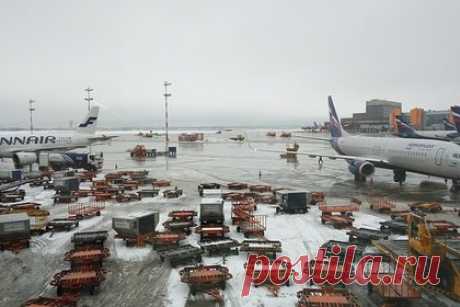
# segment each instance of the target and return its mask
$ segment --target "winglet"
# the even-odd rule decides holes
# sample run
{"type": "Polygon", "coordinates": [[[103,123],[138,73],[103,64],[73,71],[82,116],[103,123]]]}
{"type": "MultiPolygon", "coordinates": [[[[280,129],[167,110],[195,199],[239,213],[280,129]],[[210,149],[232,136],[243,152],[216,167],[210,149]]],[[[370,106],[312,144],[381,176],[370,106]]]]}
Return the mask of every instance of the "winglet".
{"type": "Polygon", "coordinates": [[[334,137],[340,137],[348,135],[348,134],[343,128],[341,124],[340,118],[338,116],[331,96],[328,96],[329,113],[330,123],[330,128],[331,136],[334,137]]]}

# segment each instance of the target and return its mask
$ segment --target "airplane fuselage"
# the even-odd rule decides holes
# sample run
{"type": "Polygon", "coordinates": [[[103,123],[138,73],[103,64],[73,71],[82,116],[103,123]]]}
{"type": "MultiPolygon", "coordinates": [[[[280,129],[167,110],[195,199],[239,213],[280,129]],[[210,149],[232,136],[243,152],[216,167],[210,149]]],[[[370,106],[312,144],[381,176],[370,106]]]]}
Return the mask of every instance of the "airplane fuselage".
{"type": "Polygon", "coordinates": [[[52,150],[58,151],[61,150],[68,150],[74,148],[79,148],[88,146],[91,143],[88,137],[83,134],[73,133],[62,133],[48,132],[40,133],[18,133],[0,134],[0,157],[11,157],[14,152],[32,152],[52,150]]]}
{"type": "Polygon", "coordinates": [[[332,142],[333,147],[339,154],[353,156],[359,156],[373,158],[388,161],[389,165],[387,168],[400,169],[444,178],[455,179],[460,179],[460,146],[456,144],[444,141],[417,139],[411,139],[384,137],[345,136],[338,138],[334,138],[332,142]]]}

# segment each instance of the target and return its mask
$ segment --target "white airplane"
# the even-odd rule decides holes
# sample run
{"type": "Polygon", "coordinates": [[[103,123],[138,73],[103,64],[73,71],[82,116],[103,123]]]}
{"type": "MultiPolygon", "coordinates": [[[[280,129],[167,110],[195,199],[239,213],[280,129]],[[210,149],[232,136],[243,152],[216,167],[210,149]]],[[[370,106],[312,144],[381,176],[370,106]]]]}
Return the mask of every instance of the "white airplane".
{"type": "Polygon", "coordinates": [[[302,152],[297,152],[313,158],[318,157],[322,163],[322,158],[337,159],[344,159],[349,165],[349,169],[357,181],[364,181],[375,172],[375,168],[381,168],[393,170],[395,182],[404,183],[406,179],[406,172],[410,172],[443,178],[446,180],[451,179],[453,183],[452,191],[460,191],[460,146],[454,143],[439,140],[423,139],[412,139],[392,137],[370,137],[355,135],[350,135],[343,129],[340,119],[337,115],[331,95],[328,99],[329,104],[330,126],[331,138],[304,137],[312,139],[326,140],[330,142],[337,155],[332,155],[302,152]]]}
{"type": "Polygon", "coordinates": [[[403,138],[435,139],[454,142],[458,144],[460,143],[460,106],[452,106],[451,111],[456,127],[456,131],[448,130],[441,130],[421,131],[417,130],[402,120],[402,118],[396,118],[397,130],[396,135],[403,138]]]}
{"type": "Polygon", "coordinates": [[[0,134],[0,158],[12,158],[15,165],[18,168],[38,162],[39,162],[41,152],[49,152],[49,162],[71,162],[64,152],[76,148],[83,148],[93,144],[103,142],[115,137],[116,136],[96,136],[95,134],[99,110],[99,106],[93,106],[90,110],[84,121],[78,126],[74,132],[70,133],[48,132],[21,133],[21,134],[14,133],[0,134]]]}

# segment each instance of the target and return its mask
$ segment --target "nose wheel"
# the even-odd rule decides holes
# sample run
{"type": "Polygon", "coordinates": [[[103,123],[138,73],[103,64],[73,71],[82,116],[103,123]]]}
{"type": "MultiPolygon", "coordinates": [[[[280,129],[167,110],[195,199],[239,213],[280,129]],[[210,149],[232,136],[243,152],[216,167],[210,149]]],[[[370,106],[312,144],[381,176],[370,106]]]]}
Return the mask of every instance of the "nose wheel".
{"type": "Polygon", "coordinates": [[[450,191],[454,193],[456,193],[460,192],[460,180],[453,179],[452,181],[452,185],[450,191]]]}
{"type": "Polygon", "coordinates": [[[398,182],[401,186],[406,180],[406,172],[405,170],[397,169],[393,171],[394,173],[394,182],[398,182]]]}

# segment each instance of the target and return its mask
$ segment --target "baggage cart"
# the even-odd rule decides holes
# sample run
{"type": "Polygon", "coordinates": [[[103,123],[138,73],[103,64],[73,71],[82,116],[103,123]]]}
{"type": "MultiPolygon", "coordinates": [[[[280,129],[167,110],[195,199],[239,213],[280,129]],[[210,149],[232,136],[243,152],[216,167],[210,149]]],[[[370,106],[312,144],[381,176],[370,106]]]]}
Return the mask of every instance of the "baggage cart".
{"type": "Polygon", "coordinates": [[[210,224],[206,225],[198,226],[195,230],[196,233],[200,234],[200,241],[202,241],[212,239],[221,239],[225,238],[225,234],[229,232],[229,227],[225,225],[211,225],[210,224]]]}
{"type": "Polygon", "coordinates": [[[92,296],[95,294],[96,290],[105,279],[104,273],[106,272],[101,269],[95,270],[90,269],[81,271],[65,270],[60,272],[54,275],[53,280],[49,283],[57,288],[57,296],[61,296],[70,293],[70,294],[79,293],[86,288],[92,296]]]}
{"type": "Polygon", "coordinates": [[[27,300],[24,304],[21,305],[21,307],[77,307],[77,303],[78,297],[76,296],[64,296],[55,298],[49,297],[41,297],[40,295],[40,297],[27,300]]]}
{"type": "Polygon", "coordinates": [[[203,292],[208,294],[212,296],[216,299],[220,301],[223,299],[220,293],[219,288],[223,290],[226,288],[226,281],[232,278],[232,276],[229,272],[228,268],[218,265],[200,265],[198,266],[186,267],[179,272],[181,281],[189,285],[190,289],[192,295],[196,295],[197,292],[203,292]]]}
{"type": "Polygon", "coordinates": [[[265,239],[263,240],[245,240],[241,242],[240,247],[240,251],[257,254],[260,255],[264,255],[272,259],[276,259],[276,254],[282,252],[281,243],[280,241],[267,240],[265,239]]]}
{"type": "Polygon", "coordinates": [[[86,247],[82,248],[74,249],[65,254],[64,260],[70,262],[72,270],[77,270],[82,267],[89,268],[97,269],[102,267],[103,259],[110,257],[110,252],[107,248],[93,247],[86,247]]]}
{"type": "Polygon", "coordinates": [[[202,257],[203,251],[201,248],[197,247],[187,244],[188,245],[183,245],[173,249],[158,251],[158,253],[162,262],[168,260],[170,264],[174,269],[177,265],[190,264],[197,264],[202,261],[202,257]]]}
{"type": "Polygon", "coordinates": [[[238,246],[239,248],[239,242],[235,240],[230,238],[218,240],[209,240],[200,242],[199,244],[204,251],[208,256],[219,256],[226,255],[224,256],[235,255],[239,254],[238,246]]]}
{"type": "Polygon", "coordinates": [[[51,230],[52,231],[61,231],[66,230],[64,231],[69,231],[79,226],[79,221],[74,219],[62,218],[56,218],[49,221],[48,222],[47,227],[47,231],[51,230]]]}
{"type": "Polygon", "coordinates": [[[69,205],[68,208],[68,218],[71,219],[82,220],[80,219],[89,218],[95,216],[99,216],[101,215],[101,211],[105,208],[105,204],[101,202],[93,202],[95,203],[83,204],[79,204],[69,205]]]}

